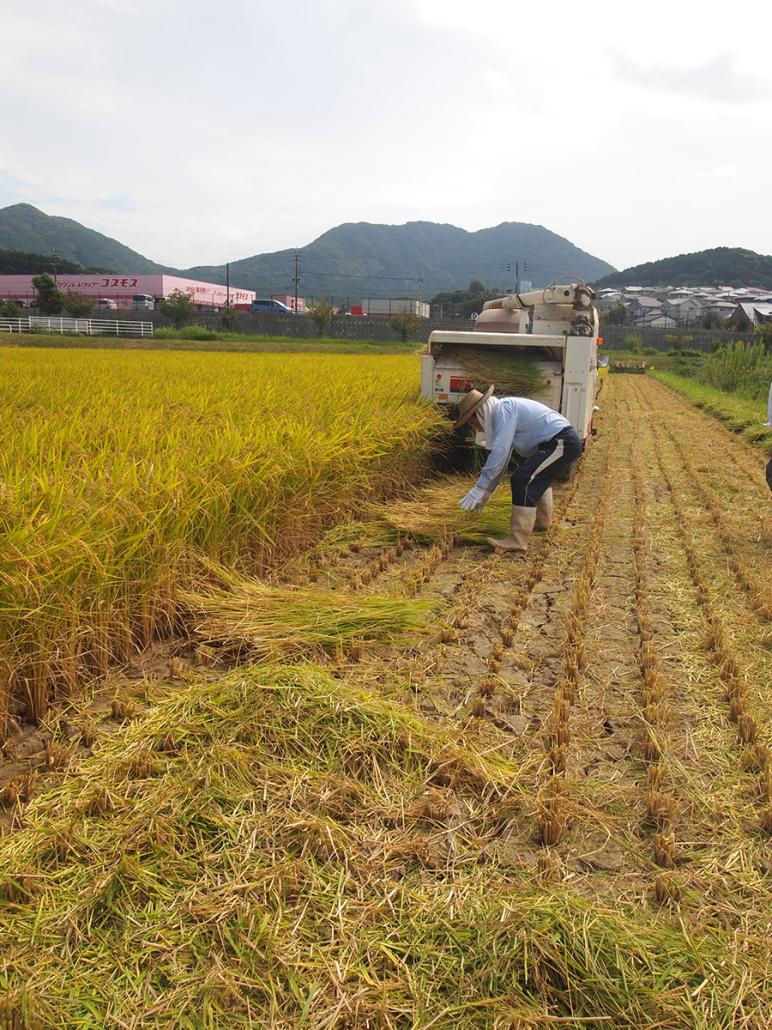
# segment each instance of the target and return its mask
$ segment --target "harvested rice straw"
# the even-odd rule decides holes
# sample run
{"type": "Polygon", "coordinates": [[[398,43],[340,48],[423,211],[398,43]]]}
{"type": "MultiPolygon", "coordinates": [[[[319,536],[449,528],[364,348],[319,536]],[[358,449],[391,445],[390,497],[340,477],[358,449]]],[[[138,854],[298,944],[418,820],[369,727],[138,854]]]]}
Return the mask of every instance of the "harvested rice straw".
{"type": "Polygon", "coordinates": [[[186,618],[192,623],[194,636],[202,643],[227,653],[261,660],[284,657],[345,652],[365,641],[387,642],[403,636],[410,639],[427,630],[427,615],[432,606],[431,602],[411,600],[399,597],[286,586],[276,588],[225,570],[219,570],[220,585],[204,585],[196,592],[181,593],[180,600],[186,618]]]}

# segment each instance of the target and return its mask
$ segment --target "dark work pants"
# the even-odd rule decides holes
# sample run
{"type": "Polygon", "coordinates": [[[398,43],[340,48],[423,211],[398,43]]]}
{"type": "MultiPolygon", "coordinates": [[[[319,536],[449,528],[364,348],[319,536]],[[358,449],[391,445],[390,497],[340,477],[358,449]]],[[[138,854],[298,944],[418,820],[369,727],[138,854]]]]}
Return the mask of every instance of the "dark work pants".
{"type": "Polygon", "coordinates": [[[772,489],[772,460],[771,458],[766,467],[766,481],[771,491],[772,489]]]}
{"type": "Polygon", "coordinates": [[[547,442],[540,444],[537,449],[511,477],[512,500],[513,506],[534,507],[556,477],[566,470],[582,453],[584,446],[576,430],[570,426],[562,430],[547,442]]]}

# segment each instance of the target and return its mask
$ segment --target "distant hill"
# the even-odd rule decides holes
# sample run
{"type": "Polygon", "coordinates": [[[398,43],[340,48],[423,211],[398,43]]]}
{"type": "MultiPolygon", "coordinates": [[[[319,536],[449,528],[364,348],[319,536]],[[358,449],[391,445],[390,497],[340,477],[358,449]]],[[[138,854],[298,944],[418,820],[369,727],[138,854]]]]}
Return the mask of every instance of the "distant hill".
{"type": "Polygon", "coordinates": [[[0,247],[0,274],[31,275],[46,273],[52,275],[56,273],[65,274],[91,273],[111,271],[107,269],[92,266],[84,267],[74,262],[59,258],[54,262],[51,255],[33,253],[11,250],[0,247]]]}
{"type": "Polygon", "coordinates": [[[115,240],[86,227],[71,219],[47,215],[30,204],[16,204],[0,209],[0,246],[18,251],[49,255],[55,249],[59,258],[85,266],[118,272],[157,273],[171,270],[152,261],[115,240]]]}
{"type": "MultiPolygon", "coordinates": [[[[520,277],[538,287],[565,275],[591,280],[614,271],[613,267],[542,226],[510,221],[471,233],[451,225],[428,222],[412,222],[402,225],[383,225],[360,222],[339,225],[303,248],[256,255],[230,263],[230,284],[256,290],[258,294],[291,293],[296,252],[300,259],[300,295],[347,297],[353,302],[363,297],[432,296],[441,291],[465,288],[476,277],[496,291],[513,289],[515,260],[520,262],[520,277]]],[[[55,249],[60,261],[64,260],[115,272],[176,273],[217,283],[226,283],[226,266],[196,266],[182,271],[155,263],[125,246],[70,219],[47,215],[29,204],[16,204],[0,210],[0,247],[47,256],[55,249]]]]}
{"type": "MultiPolygon", "coordinates": [[[[0,247],[0,274],[36,275],[42,273],[53,274],[54,268],[51,256],[34,253],[23,252],[0,247]]],[[[63,273],[76,273],[82,270],[80,265],[66,260],[58,260],[56,270],[63,273]]]]}
{"type": "Polygon", "coordinates": [[[595,281],[594,285],[599,288],[631,285],[644,286],[754,286],[763,289],[772,289],[772,257],[741,248],[718,247],[698,252],[681,255],[643,264],[613,273],[595,281]]]}
{"type": "MultiPolygon", "coordinates": [[[[428,298],[441,291],[467,287],[472,278],[479,278],[495,289],[513,289],[515,260],[521,261],[521,279],[531,280],[535,286],[545,285],[557,277],[576,275],[588,281],[613,271],[613,266],[593,256],[542,226],[513,222],[472,232],[450,225],[427,222],[412,222],[399,226],[364,223],[346,223],[328,231],[299,251],[301,296],[366,297],[422,296],[428,298]]],[[[251,256],[230,264],[230,283],[265,294],[292,292],[295,249],[251,256]]],[[[225,266],[198,266],[185,270],[184,275],[224,284],[225,266]]]]}

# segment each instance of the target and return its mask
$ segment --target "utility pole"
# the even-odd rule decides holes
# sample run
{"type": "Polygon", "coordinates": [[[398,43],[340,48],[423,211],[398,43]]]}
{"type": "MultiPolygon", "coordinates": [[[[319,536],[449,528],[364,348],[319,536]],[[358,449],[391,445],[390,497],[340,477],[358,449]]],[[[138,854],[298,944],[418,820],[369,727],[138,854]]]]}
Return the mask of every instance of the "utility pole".
{"type": "Polygon", "coordinates": [[[54,282],[58,287],[58,280],[57,276],[58,270],[58,256],[55,247],[52,251],[52,258],[54,278],[54,282]]]}
{"type": "Polygon", "coordinates": [[[229,276],[229,263],[226,263],[226,307],[230,309],[230,299],[229,276]]]}
{"type": "Polygon", "coordinates": [[[299,276],[299,267],[300,259],[297,250],[294,259],[294,275],[293,279],[294,291],[294,313],[298,314],[298,292],[300,279],[299,276]]]}

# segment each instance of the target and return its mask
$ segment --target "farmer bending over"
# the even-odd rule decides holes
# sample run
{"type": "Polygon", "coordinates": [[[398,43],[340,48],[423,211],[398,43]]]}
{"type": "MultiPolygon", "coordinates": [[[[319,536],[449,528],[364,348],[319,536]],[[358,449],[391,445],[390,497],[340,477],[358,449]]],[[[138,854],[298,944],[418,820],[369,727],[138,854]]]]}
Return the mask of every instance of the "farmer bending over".
{"type": "Polygon", "coordinates": [[[515,397],[495,398],[493,384],[483,393],[473,389],[465,395],[461,402],[455,428],[471,423],[484,437],[483,445],[490,453],[475,485],[459,502],[464,510],[479,511],[484,507],[506,469],[513,449],[526,460],[511,476],[512,506],[509,536],[502,539],[487,538],[487,542],[493,547],[505,551],[526,552],[532,530],[546,530],[550,525],[552,514],[552,481],[569,467],[583,452],[583,444],[577,432],[562,415],[543,404],[527,398],[515,397]]]}

